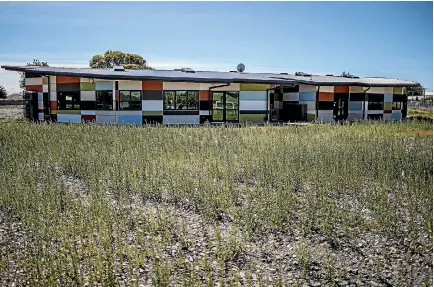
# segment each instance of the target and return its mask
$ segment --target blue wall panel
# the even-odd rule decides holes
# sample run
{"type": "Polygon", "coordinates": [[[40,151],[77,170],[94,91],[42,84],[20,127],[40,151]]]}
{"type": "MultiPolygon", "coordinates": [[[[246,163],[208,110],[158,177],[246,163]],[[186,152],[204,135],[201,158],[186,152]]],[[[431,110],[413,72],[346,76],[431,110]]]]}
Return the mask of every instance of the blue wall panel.
{"type": "Polygon", "coordinates": [[[98,90],[113,90],[113,83],[111,82],[96,82],[95,85],[95,89],[98,90]]]}
{"type": "Polygon", "coordinates": [[[363,108],[363,102],[361,101],[350,101],[348,102],[349,104],[349,110],[362,110],[363,108]]]}
{"type": "Polygon", "coordinates": [[[300,92],[299,95],[299,101],[316,101],[316,92],[300,92]]]}
{"type": "Polygon", "coordinates": [[[393,94],[391,93],[388,93],[384,94],[384,102],[393,102],[393,94]]]}
{"type": "Polygon", "coordinates": [[[265,91],[240,91],[239,93],[240,97],[240,101],[266,101],[267,99],[267,92],[265,91]]]}
{"type": "Polygon", "coordinates": [[[118,122],[120,124],[142,124],[142,115],[119,115],[118,122]]]}

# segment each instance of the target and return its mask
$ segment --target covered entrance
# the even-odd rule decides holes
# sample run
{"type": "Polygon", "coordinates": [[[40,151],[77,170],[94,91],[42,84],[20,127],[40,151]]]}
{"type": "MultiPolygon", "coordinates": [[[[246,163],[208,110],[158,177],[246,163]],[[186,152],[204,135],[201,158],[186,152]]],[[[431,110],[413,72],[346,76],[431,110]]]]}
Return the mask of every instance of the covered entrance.
{"type": "Polygon", "coordinates": [[[212,99],[211,116],[212,122],[239,122],[239,92],[223,92],[217,91],[212,93],[212,99]]]}

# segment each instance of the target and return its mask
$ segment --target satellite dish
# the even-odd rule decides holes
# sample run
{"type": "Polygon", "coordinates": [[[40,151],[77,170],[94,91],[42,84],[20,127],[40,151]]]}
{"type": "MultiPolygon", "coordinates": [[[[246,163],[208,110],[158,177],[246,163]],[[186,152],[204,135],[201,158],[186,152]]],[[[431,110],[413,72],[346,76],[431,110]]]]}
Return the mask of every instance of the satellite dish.
{"type": "Polygon", "coordinates": [[[245,69],[245,65],[241,63],[239,65],[238,63],[237,70],[239,72],[243,72],[245,69]]]}

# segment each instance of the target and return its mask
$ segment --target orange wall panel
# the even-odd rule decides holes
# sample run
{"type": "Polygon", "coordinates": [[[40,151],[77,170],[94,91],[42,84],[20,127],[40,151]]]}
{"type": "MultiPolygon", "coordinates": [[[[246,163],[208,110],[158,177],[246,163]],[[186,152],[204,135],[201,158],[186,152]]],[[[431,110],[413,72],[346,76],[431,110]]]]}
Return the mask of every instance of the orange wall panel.
{"type": "Polygon", "coordinates": [[[56,83],[80,83],[80,78],[78,77],[62,76],[57,76],[56,79],[56,83]]]}
{"type": "Polygon", "coordinates": [[[41,85],[27,85],[26,87],[26,91],[41,92],[43,92],[43,86],[41,85]]]}
{"type": "Polygon", "coordinates": [[[334,93],[328,92],[319,92],[319,101],[334,101],[334,93]]]}
{"type": "Polygon", "coordinates": [[[157,81],[150,80],[146,81],[142,81],[142,90],[163,90],[163,81],[157,81]]]}
{"type": "Polygon", "coordinates": [[[209,100],[209,91],[207,90],[200,90],[200,100],[209,100]]]}
{"type": "Polygon", "coordinates": [[[335,86],[334,88],[334,92],[337,93],[349,93],[349,86],[335,86]]]}
{"type": "Polygon", "coordinates": [[[55,101],[50,101],[50,109],[53,110],[57,110],[57,102],[55,101]]]}

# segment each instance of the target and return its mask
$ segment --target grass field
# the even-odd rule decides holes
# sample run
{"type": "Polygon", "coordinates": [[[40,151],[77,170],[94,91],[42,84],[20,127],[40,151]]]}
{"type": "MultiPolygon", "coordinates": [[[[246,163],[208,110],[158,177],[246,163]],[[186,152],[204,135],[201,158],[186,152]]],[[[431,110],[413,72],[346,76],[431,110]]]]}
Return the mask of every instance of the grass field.
{"type": "Polygon", "coordinates": [[[89,124],[33,124],[9,121],[0,124],[0,286],[168,286],[284,286],[343,286],[347,285],[396,286],[432,286],[433,160],[432,125],[420,122],[337,125],[321,124],[306,126],[224,128],[220,127],[144,127],[89,124]]]}
{"type": "Polygon", "coordinates": [[[431,110],[413,109],[409,109],[408,114],[409,117],[422,117],[432,119],[433,117],[433,111],[431,110]]]}

